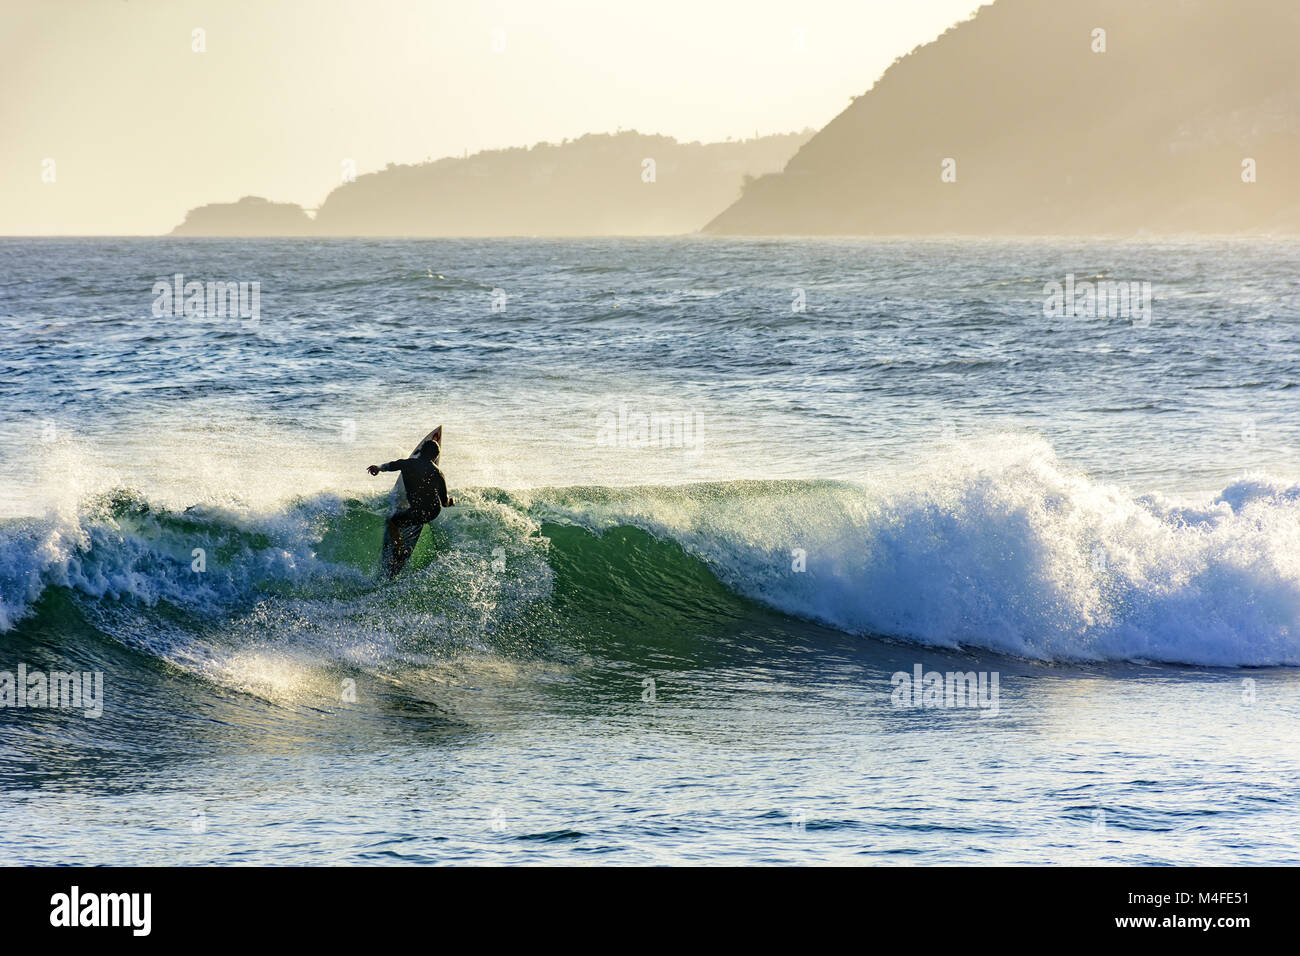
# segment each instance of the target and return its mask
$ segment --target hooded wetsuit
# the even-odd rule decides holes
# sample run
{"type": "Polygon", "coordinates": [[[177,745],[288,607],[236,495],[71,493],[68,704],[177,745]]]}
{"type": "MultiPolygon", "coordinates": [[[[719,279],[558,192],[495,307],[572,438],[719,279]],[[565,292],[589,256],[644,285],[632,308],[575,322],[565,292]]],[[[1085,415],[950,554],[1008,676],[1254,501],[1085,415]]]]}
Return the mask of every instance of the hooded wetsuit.
{"type": "Polygon", "coordinates": [[[398,512],[389,519],[389,523],[399,528],[414,524],[418,525],[434,520],[448,500],[445,477],[435,462],[423,457],[416,457],[392,461],[378,466],[381,472],[400,471],[409,507],[398,512]]]}

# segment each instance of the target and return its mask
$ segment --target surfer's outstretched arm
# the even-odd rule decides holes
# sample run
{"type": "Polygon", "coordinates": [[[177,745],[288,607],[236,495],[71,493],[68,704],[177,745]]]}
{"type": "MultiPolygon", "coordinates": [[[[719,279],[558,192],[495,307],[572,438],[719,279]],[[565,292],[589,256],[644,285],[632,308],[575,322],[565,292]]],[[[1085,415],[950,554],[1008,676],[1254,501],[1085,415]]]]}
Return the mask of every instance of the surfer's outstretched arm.
{"type": "Polygon", "coordinates": [[[374,465],[368,466],[367,471],[373,476],[381,472],[389,472],[402,470],[403,466],[410,464],[413,459],[399,459],[379,465],[374,465]]]}

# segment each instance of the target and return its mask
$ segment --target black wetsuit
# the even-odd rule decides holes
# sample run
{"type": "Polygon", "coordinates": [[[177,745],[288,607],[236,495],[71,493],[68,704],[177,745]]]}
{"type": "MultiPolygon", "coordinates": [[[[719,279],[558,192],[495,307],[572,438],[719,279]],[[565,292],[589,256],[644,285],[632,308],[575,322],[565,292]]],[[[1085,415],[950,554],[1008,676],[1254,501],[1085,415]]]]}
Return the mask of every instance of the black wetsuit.
{"type": "Polygon", "coordinates": [[[434,520],[448,500],[445,477],[435,462],[419,456],[411,458],[392,461],[378,466],[381,472],[401,471],[408,504],[407,508],[391,516],[388,521],[391,530],[395,533],[408,526],[418,526],[434,520]]]}

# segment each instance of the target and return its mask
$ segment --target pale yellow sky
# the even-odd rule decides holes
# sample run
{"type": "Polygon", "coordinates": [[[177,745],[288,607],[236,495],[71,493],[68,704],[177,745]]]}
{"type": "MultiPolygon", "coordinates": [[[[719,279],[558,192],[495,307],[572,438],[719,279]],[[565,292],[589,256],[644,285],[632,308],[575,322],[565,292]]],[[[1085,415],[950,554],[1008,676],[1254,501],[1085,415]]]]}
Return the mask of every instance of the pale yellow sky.
{"type": "Polygon", "coordinates": [[[154,234],[169,231],[191,206],[253,194],[315,207],[340,180],[344,160],[353,160],[359,174],[399,163],[625,129],[710,141],[822,126],[871,85],[892,60],[974,13],[980,0],[518,0],[3,0],[0,17],[0,234],[154,234]],[[193,52],[195,28],[205,31],[206,52],[193,52]]]}

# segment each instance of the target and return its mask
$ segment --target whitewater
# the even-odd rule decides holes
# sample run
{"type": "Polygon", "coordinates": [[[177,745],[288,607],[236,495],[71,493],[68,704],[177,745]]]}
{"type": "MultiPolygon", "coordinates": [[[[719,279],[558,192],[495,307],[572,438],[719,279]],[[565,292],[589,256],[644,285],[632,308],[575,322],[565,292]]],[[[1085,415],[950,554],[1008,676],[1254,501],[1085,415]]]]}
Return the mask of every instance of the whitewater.
{"type": "MultiPolygon", "coordinates": [[[[537,581],[548,575],[545,521],[560,522],[600,535],[632,526],[679,547],[737,594],[782,612],[862,636],[909,640],[936,647],[980,649],[1046,661],[1128,660],[1225,666],[1297,665],[1300,657],[1300,488],[1258,479],[1238,481],[1199,508],[1175,504],[1158,494],[1135,497],[1065,469],[1043,442],[1008,438],[953,448],[934,470],[879,484],[818,481],[753,481],[622,488],[466,489],[463,512],[449,512],[438,529],[440,577],[476,589],[493,587],[497,575],[483,556],[510,551],[537,581]]],[[[13,628],[50,587],[67,589],[81,598],[150,608],[160,603],[218,617],[288,588],[381,591],[373,564],[388,495],[360,499],[320,494],[268,513],[198,505],[177,514],[124,491],[84,501],[75,515],[0,522],[5,631],[13,628]],[[195,548],[224,558],[195,572],[195,548]]]]}
{"type": "Polygon", "coordinates": [[[433,862],[446,861],[777,862],[1294,862],[1295,722],[1300,713],[1300,498],[1296,244],[1261,240],[1140,243],[685,240],[435,241],[0,240],[0,667],[102,672],[107,703],[97,722],[63,712],[0,709],[0,814],[36,839],[6,848],[25,862],[433,862]],[[439,422],[446,427],[443,465],[458,503],[428,529],[407,573],[389,583],[377,571],[390,480],[365,475],[439,422]],[[896,708],[891,677],[920,668],[1001,675],[998,716],[896,708]],[[1042,290],[1062,276],[1153,284],[1150,322],[1045,315],[1042,290]],[[200,280],[259,282],[261,318],[153,314],[153,283],[178,273],[200,280]]]}

